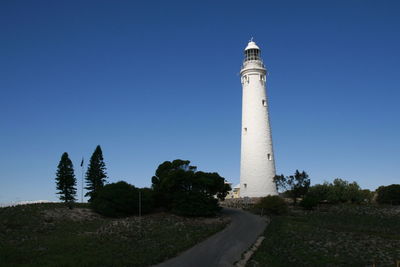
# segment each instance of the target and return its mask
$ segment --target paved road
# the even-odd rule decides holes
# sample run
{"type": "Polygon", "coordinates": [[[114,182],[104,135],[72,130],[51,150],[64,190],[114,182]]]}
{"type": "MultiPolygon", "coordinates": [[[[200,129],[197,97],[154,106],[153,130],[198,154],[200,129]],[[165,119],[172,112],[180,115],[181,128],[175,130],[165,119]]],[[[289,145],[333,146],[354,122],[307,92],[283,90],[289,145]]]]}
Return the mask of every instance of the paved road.
{"type": "Polygon", "coordinates": [[[230,225],[222,231],[214,235],[174,258],[158,265],[155,267],[194,267],[233,266],[233,263],[240,260],[242,253],[246,251],[256,240],[258,236],[262,233],[266,226],[265,219],[250,213],[235,209],[224,208],[223,212],[229,215],[232,219],[230,225]]]}

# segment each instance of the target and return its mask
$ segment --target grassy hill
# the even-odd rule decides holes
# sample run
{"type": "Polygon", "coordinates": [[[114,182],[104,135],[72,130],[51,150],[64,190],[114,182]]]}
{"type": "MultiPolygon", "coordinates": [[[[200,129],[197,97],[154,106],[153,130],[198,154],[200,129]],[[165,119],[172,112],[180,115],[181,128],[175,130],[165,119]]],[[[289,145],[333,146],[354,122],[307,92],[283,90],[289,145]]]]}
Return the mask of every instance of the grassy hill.
{"type": "Polygon", "coordinates": [[[59,203],[46,203],[44,204],[34,204],[0,208],[0,266],[122,266],[148,266],[172,257],[225,227],[229,220],[225,217],[215,218],[186,218],[163,213],[120,219],[105,218],[94,213],[84,204],[77,204],[77,207],[71,210],[59,203]]]}
{"type": "Polygon", "coordinates": [[[374,266],[400,266],[400,207],[393,207],[338,205],[322,211],[313,211],[307,212],[299,210],[285,216],[273,217],[264,234],[266,238],[246,266],[268,266],[272,267],[281,266],[374,266]]]}

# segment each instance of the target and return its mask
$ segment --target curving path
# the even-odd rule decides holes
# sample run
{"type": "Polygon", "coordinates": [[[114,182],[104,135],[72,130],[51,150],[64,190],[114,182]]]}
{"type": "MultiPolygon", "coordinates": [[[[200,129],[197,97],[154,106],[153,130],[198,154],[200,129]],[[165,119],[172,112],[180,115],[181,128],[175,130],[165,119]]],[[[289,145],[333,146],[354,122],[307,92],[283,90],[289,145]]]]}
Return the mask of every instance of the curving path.
{"type": "Polygon", "coordinates": [[[267,224],[265,220],[259,216],[241,210],[226,208],[224,208],[222,212],[230,216],[232,220],[230,224],[223,230],[205,240],[179,255],[163,263],[156,265],[158,267],[195,267],[232,266],[236,261],[240,260],[242,253],[246,251],[255,242],[257,238],[264,230],[267,224]]]}

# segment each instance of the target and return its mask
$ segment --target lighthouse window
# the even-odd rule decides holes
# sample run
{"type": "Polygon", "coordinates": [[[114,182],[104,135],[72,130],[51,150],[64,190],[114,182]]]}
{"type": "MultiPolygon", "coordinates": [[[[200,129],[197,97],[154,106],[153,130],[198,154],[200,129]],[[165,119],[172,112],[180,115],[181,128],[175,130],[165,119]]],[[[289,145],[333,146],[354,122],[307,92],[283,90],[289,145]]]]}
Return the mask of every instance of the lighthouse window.
{"type": "Polygon", "coordinates": [[[267,105],[267,104],[266,100],[262,100],[262,104],[265,108],[267,105]]]}
{"type": "Polygon", "coordinates": [[[272,160],[271,154],[267,154],[267,156],[268,160],[272,160]]]}
{"type": "Polygon", "coordinates": [[[247,128],[245,126],[244,131],[245,135],[247,132],[247,128]]]}

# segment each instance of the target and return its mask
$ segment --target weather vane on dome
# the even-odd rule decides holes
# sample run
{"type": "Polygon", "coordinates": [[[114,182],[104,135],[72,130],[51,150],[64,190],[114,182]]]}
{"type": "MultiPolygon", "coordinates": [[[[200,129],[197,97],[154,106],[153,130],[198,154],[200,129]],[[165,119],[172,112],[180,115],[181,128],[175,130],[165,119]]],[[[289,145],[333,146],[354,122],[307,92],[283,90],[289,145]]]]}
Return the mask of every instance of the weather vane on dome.
{"type": "Polygon", "coordinates": [[[251,37],[250,42],[253,42],[253,37],[251,37]]]}

